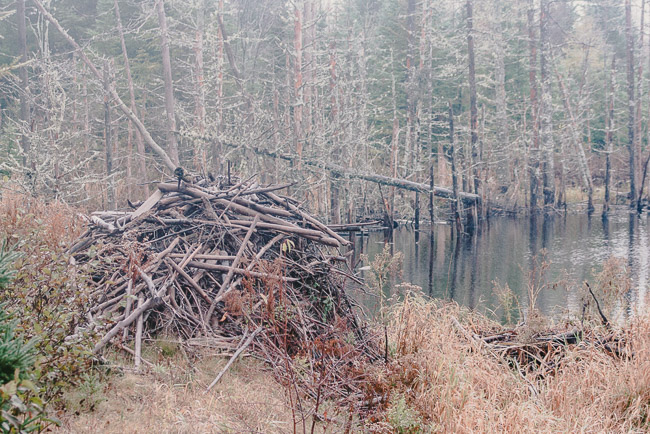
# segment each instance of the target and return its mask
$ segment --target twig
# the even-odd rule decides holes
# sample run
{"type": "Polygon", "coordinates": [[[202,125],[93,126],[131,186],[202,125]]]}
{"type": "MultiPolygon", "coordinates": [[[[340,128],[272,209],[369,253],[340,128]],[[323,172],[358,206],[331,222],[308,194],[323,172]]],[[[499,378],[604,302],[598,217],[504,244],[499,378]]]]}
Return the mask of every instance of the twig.
{"type": "MultiPolygon", "coordinates": [[[[502,361],[504,360],[490,348],[488,347],[486,343],[481,340],[476,338],[471,334],[460,324],[456,318],[452,316],[451,318],[452,322],[456,328],[460,331],[471,344],[476,345],[480,349],[487,351],[491,355],[498,361],[502,361]]],[[[528,385],[532,395],[538,398],[538,392],[534,385],[525,377],[519,368],[517,368],[517,373],[528,385]]]]}
{"type": "Polygon", "coordinates": [[[228,290],[228,286],[235,272],[235,269],[239,263],[243,254],[259,220],[259,216],[256,216],[251,225],[235,257],[226,277],[223,282],[219,291],[209,308],[206,318],[210,320],[218,302],[225,294],[228,290]]]}
{"type": "Polygon", "coordinates": [[[597,309],[601,317],[601,319],[604,325],[609,329],[610,325],[609,321],[603,312],[600,306],[600,304],[594,293],[591,288],[588,282],[584,281],[586,282],[584,282],[588,289],[596,304],[597,309]]]}
{"type": "MultiPolygon", "coordinates": [[[[132,305],[132,287],[133,279],[129,278],[128,283],[126,297],[127,298],[126,303],[125,312],[125,316],[128,316],[130,313],[132,305]]],[[[125,341],[128,337],[128,330],[126,327],[124,330],[122,339],[125,341]]]]}
{"type": "Polygon", "coordinates": [[[154,297],[147,300],[127,317],[114,326],[95,346],[92,353],[96,354],[109,342],[111,338],[115,336],[119,331],[133,323],[140,315],[142,313],[149,309],[157,306],[162,303],[162,299],[158,297],[154,297]]]}
{"type": "Polygon", "coordinates": [[[230,367],[237,359],[246,348],[250,345],[257,334],[263,330],[261,326],[255,330],[237,350],[233,356],[230,359],[224,368],[220,371],[218,375],[206,389],[206,393],[210,391],[218,382],[227,371],[230,367]]]}
{"type": "MultiPolygon", "coordinates": [[[[135,351],[125,346],[118,342],[117,342],[113,344],[114,346],[135,357],[135,351]]],[[[143,358],[139,359],[146,365],[150,367],[151,367],[155,366],[150,362],[143,358]]]]}
{"type": "MultiPolygon", "coordinates": [[[[135,350],[135,367],[137,371],[140,368],[141,362],[142,337],[143,329],[143,314],[141,313],[138,317],[136,327],[135,350]]],[[[140,293],[138,300],[138,307],[142,306],[143,302],[143,297],[140,293]]]]}

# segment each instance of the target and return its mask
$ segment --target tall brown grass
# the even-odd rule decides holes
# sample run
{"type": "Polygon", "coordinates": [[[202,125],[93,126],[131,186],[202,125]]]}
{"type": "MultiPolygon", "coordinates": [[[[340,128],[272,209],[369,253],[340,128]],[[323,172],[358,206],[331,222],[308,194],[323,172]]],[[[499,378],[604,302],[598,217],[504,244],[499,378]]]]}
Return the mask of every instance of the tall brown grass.
{"type": "Polygon", "coordinates": [[[580,344],[569,349],[555,374],[536,380],[522,376],[504,361],[481,349],[462,334],[454,322],[454,318],[467,330],[500,331],[502,326],[455,304],[428,300],[416,295],[410,295],[390,311],[389,336],[393,358],[385,370],[376,371],[372,382],[385,385],[388,395],[387,404],[374,419],[381,421],[367,426],[369,430],[412,432],[426,431],[457,432],[642,432],[650,431],[650,316],[639,317],[624,330],[633,357],[626,359],[615,358],[592,345],[580,344]],[[405,426],[390,416],[399,412],[417,414],[418,424],[405,426]]]}
{"type": "Polygon", "coordinates": [[[18,248],[25,253],[29,253],[38,248],[46,247],[51,250],[63,251],[68,245],[80,235],[86,225],[79,216],[79,211],[61,202],[56,201],[48,202],[22,194],[16,194],[3,189],[0,193],[0,238],[5,237],[11,246],[18,244],[18,248]]]}

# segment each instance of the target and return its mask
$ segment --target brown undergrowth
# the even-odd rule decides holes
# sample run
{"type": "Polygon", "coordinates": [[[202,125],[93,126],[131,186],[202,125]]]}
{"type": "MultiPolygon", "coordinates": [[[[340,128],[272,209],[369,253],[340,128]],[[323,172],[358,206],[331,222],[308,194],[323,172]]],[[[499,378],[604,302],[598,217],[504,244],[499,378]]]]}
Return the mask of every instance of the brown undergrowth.
{"type": "MultiPolygon", "coordinates": [[[[514,368],[511,360],[501,357],[474,337],[480,332],[493,334],[505,331],[504,327],[453,303],[433,301],[412,294],[390,310],[389,340],[392,358],[388,365],[367,367],[374,374],[368,382],[372,394],[383,397],[382,403],[368,419],[367,429],[377,432],[645,432],[650,429],[650,316],[639,317],[619,332],[626,340],[627,357],[618,357],[592,341],[586,340],[568,344],[553,372],[538,377],[534,369],[525,374],[514,368]]],[[[589,329],[590,333],[604,335],[603,331],[589,329]]]]}

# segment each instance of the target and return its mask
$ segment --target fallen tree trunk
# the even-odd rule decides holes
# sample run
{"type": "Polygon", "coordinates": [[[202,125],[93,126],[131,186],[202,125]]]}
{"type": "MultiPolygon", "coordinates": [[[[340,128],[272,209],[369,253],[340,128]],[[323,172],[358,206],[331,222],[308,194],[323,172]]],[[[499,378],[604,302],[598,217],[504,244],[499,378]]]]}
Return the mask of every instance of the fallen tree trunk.
{"type": "MultiPolygon", "coordinates": [[[[430,185],[387,176],[365,173],[356,173],[334,164],[316,161],[266,150],[255,147],[246,147],[250,150],[257,154],[287,161],[294,163],[298,160],[303,164],[307,166],[319,168],[328,171],[333,175],[342,178],[359,179],[383,185],[391,186],[412,191],[428,193],[432,192],[430,185]]],[[[433,192],[434,196],[450,199],[454,199],[453,189],[437,186],[433,186],[433,192]]],[[[458,192],[459,199],[468,204],[480,203],[480,196],[476,194],[463,192],[458,192]]],[[[228,147],[237,148],[238,146],[233,144],[224,142],[223,144],[228,147]]]]}

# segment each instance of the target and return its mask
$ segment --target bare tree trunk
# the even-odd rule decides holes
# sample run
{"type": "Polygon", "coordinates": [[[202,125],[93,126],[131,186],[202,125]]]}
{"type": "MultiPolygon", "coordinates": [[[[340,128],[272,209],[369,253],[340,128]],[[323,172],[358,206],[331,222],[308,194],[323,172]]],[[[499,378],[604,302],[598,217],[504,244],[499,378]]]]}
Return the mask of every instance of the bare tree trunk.
{"type": "MultiPolygon", "coordinates": [[[[133,174],[133,128],[131,120],[129,119],[127,129],[127,165],[126,169],[127,197],[132,197],[132,187],[134,183],[133,174]]],[[[114,0],[114,6],[118,31],[120,38],[123,55],[125,59],[125,69],[127,69],[127,77],[131,79],[130,70],[128,63],[128,59],[123,32],[119,8],[118,1],[114,0]]],[[[131,105],[131,110],[134,110],[134,104],[131,105]]]]}
{"type": "Polygon", "coordinates": [[[104,130],[106,167],[107,185],[107,208],[112,210],[116,208],[115,201],[115,195],[113,177],[112,178],[113,170],[112,137],[112,132],[110,104],[110,92],[111,88],[110,79],[110,74],[108,61],[106,61],[104,65],[103,75],[104,95],[104,130]]]}
{"type": "Polygon", "coordinates": [[[628,141],[629,163],[630,191],[630,207],[634,206],[635,199],[637,195],[636,186],[637,172],[637,160],[635,138],[635,130],[636,126],[635,117],[635,113],[634,56],[634,42],[632,33],[631,0],[625,0],[625,18],[626,24],[625,28],[626,40],[627,76],[628,110],[628,141]]]}
{"type": "Polygon", "coordinates": [[[20,101],[21,137],[21,146],[23,154],[22,163],[24,167],[29,167],[33,164],[31,156],[31,144],[27,132],[30,128],[30,112],[28,96],[29,96],[29,85],[27,67],[27,58],[26,29],[25,16],[25,0],[17,0],[16,6],[18,25],[18,33],[20,53],[20,59],[19,76],[21,84],[20,101]]]}
{"type": "MultiPolygon", "coordinates": [[[[434,65],[433,52],[432,32],[431,28],[432,16],[431,3],[427,0],[425,3],[425,19],[423,27],[426,31],[422,36],[427,38],[427,42],[426,53],[427,57],[426,62],[426,83],[427,117],[426,121],[427,131],[427,144],[429,151],[429,177],[431,192],[429,195],[429,210],[431,225],[431,238],[433,241],[433,226],[435,222],[435,204],[433,191],[435,186],[435,171],[434,166],[435,162],[433,132],[433,123],[434,119],[433,112],[433,99],[431,96],[433,92],[432,73],[434,65]]],[[[438,149],[436,149],[436,154],[439,154],[438,149]]]]}
{"type": "Polygon", "coordinates": [[[650,162],[650,153],[643,164],[643,171],[641,179],[640,190],[638,198],[636,204],[636,208],[638,213],[641,214],[643,209],[642,204],[642,194],[644,187],[647,175],[648,166],[650,162]]]}
{"type": "MultiPolygon", "coordinates": [[[[123,56],[126,77],[129,91],[130,103],[130,110],[135,114],[136,108],[134,86],[130,66],[127,49],[125,41],[118,0],[114,0],[114,5],[116,17],[116,21],[121,44],[121,48],[123,56]]],[[[136,129],[135,133],[136,137],[136,143],[138,154],[139,175],[141,180],[146,181],[147,177],[145,158],[145,148],[141,133],[136,129]]],[[[128,127],[128,137],[129,147],[131,146],[133,125],[133,122],[129,118],[128,127]]]]}
{"type": "MultiPolygon", "coordinates": [[[[334,42],[330,43],[330,77],[331,119],[331,123],[334,131],[332,135],[332,158],[336,159],[340,157],[341,152],[340,147],[339,118],[339,104],[337,98],[337,78],[336,67],[337,63],[336,56],[336,46],[334,42]]],[[[339,224],[341,211],[340,208],[340,199],[339,182],[337,176],[330,177],[330,206],[331,220],[332,224],[339,224]]]]}
{"type": "MultiPolygon", "coordinates": [[[[638,160],[640,161],[642,157],[641,147],[642,135],[642,110],[641,106],[642,98],[643,68],[644,38],[645,31],[644,27],[645,9],[646,0],[642,0],[641,5],[640,31],[639,42],[639,53],[638,60],[636,106],[636,120],[635,143],[635,150],[638,156],[638,160]]],[[[647,162],[638,169],[643,170],[641,182],[636,200],[636,206],[638,214],[642,212],[642,200],[645,182],[645,178],[647,173],[647,162]]],[[[650,154],[646,161],[650,161],[650,154]]]]}
{"type": "Polygon", "coordinates": [[[330,205],[331,209],[331,224],[341,224],[340,214],[341,216],[340,202],[339,181],[337,177],[333,176],[330,182],[330,195],[331,201],[330,205]]]}
{"type": "Polygon", "coordinates": [[[496,29],[497,39],[495,44],[496,78],[495,92],[496,100],[497,131],[498,147],[495,153],[496,157],[499,162],[496,175],[501,184],[515,182],[509,177],[508,162],[511,159],[506,157],[509,152],[508,122],[507,105],[507,99],[505,81],[506,77],[505,60],[505,42],[502,34],[501,19],[500,1],[496,0],[494,4],[498,9],[496,29]]]}
{"type": "Polygon", "coordinates": [[[169,155],[173,163],[177,166],[180,164],[179,159],[179,153],[176,138],[176,123],[174,111],[174,91],[171,64],[169,41],[167,22],[164,7],[164,0],[158,0],[156,6],[160,30],[163,73],[165,92],[165,107],[167,118],[166,138],[169,155]]]}
{"type": "Polygon", "coordinates": [[[277,147],[280,139],[281,121],[281,117],[280,113],[279,104],[280,98],[279,91],[276,84],[277,76],[275,65],[275,61],[273,58],[272,65],[273,77],[271,83],[272,87],[271,91],[273,96],[272,95],[273,118],[273,144],[277,147]]]}
{"type": "MultiPolygon", "coordinates": [[[[398,151],[399,135],[400,129],[397,108],[396,81],[394,67],[393,51],[391,49],[391,58],[390,56],[391,64],[391,92],[393,116],[391,144],[390,169],[392,178],[397,178],[398,151]]],[[[391,187],[390,198],[390,212],[391,228],[395,212],[395,187],[391,187]]]]}
{"type": "Polygon", "coordinates": [[[531,116],[533,136],[529,154],[530,158],[529,167],[530,186],[529,207],[531,213],[535,213],[537,209],[539,186],[539,120],[538,85],[536,76],[537,64],[537,45],[534,22],[535,22],[535,13],[534,0],[529,0],[529,7],[527,13],[528,32],[529,44],[529,79],[531,110],[531,116]]]}
{"type": "Polygon", "coordinates": [[[556,75],[560,89],[563,103],[571,125],[571,136],[578,159],[579,166],[584,185],[587,190],[588,196],[588,206],[587,208],[588,214],[592,214],[594,210],[593,199],[593,186],[592,179],[586,155],[582,145],[581,132],[576,119],[562,78],[558,71],[556,70],[556,75]]]}
{"type": "Polygon", "coordinates": [[[195,105],[196,127],[201,135],[205,132],[205,96],[204,73],[203,48],[204,21],[205,9],[205,5],[204,0],[200,0],[197,10],[197,27],[195,33],[194,52],[195,68],[195,105]]]}
{"type": "MultiPolygon", "coordinates": [[[[88,94],[87,77],[85,73],[85,67],[82,76],[82,88],[84,108],[84,119],[83,132],[84,130],[83,139],[84,151],[88,153],[89,147],[90,125],[90,107],[88,99],[88,94]]],[[[86,166],[87,170],[88,168],[87,164],[86,166]]]]}
{"type": "Polygon", "coordinates": [[[468,73],[470,105],[470,136],[472,164],[472,173],[474,193],[478,194],[479,190],[480,178],[478,172],[479,161],[478,142],[478,120],[477,97],[476,84],[475,61],[474,45],[473,26],[473,7],[472,0],[467,0],[466,4],[467,14],[467,35],[468,57],[468,64],[469,68],[468,73]]]}
{"type": "MultiPolygon", "coordinates": [[[[223,152],[221,134],[223,130],[223,125],[224,121],[223,116],[223,110],[224,106],[223,101],[223,85],[224,77],[223,73],[224,69],[224,34],[220,25],[219,24],[217,35],[217,123],[216,127],[217,131],[217,140],[215,140],[212,151],[212,160],[216,167],[217,172],[221,173],[223,170],[223,160],[222,156],[223,152]]],[[[223,0],[219,0],[218,5],[218,16],[223,15],[224,5],[223,0]]]]}
{"type": "Polygon", "coordinates": [[[434,193],[433,193],[435,185],[434,172],[434,168],[433,161],[431,161],[429,170],[429,174],[430,188],[431,190],[429,194],[429,215],[432,229],[435,222],[435,212],[434,193]]]}
{"type": "Polygon", "coordinates": [[[549,14],[549,0],[541,0],[540,23],[540,69],[541,91],[540,120],[540,138],[544,156],[542,167],[544,205],[546,213],[551,210],[555,201],[555,181],[554,158],[554,145],[552,125],[552,99],[550,78],[548,72],[548,66],[547,62],[550,55],[550,44],[548,30],[549,14]]]}
{"type": "MultiPolygon", "coordinates": [[[[430,93],[425,90],[424,96],[418,90],[416,115],[417,123],[416,135],[417,139],[416,144],[416,164],[417,168],[416,179],[419,183],[420,175],[419,171],[420,167],[421,153],[424,144],[425,149],[430,149],[431,143],[431,134],[430,129],[426,135],[420,130],[423,123],[428,129],[430,126],[430,113],[427,111],[432,107],[430,103],[425,107],[424,103],[426,99],[431,99],[430,93]],[[424,143],[426,136],[426,143],[424,143]]],[[[420,80],[425,80],[426,89],[429,89],[430,80],[429,73],[425,68],[425,63],[428,67],[430,61],[428,57],[429,51],[429,22],[430,6],[428,0],[423,0],[422,5],[420,24],[419,59],[419,73],[420,80]]],[[[415,229],[419,231],[420,221],[420,194],[416,191],[415,202],[415,229]]],[[[430,151],[428,157],[430,164],[430,151]]]]}
{"type": "MultiPolygon", "coordinates": [[[[650,147],[650,128],[647,128],[646,134],[646,142],[650,147]]],[[[650,113],[650,85],[648,88],[648,113],[650,113]]],[[[644,169],[644,173],[646,173],[648,168],[648,164],[646,163],[643,169],[644,169]]],[[[648,57],[648,69],[650,72],[650,54],[648,57]]],[[[645,29],[642,26],[641,28],[642,35],[645,29]]],[[[648,156],[650,157],[650,150],[648,152],[648,156]]],[[[639,206],[640,202],[637,202],[637,207],[639,206]]],[[[639,75],[639,80],[641,80],[641,75],[639,75]]],[[[641,94],[639,94],[639,99],[641,99],[641,94]]],[[[640,196],[644,193],[639,193],[639,197],[640,196]]],[[[639,141],[640,143],[641,139],[639,136],[639,141]]],[[[641,121],[638,122],[641,123],[641,121]]],[[[648,160],[650,161],[650,158],[648,160]]],[[[639,132],[640,134],[640,129],[639,132]]]]}
{"type": "MultiPolygon", "coordinates": [[[[635,151],[639,158],[641,157],[642,118],[641,107],[642,83],[643,73],[642,64],[643,66],[642,56],[644,51],[643,42],[644,30],[645,0],[642,0],[640,31],[640,48],[638,74],[638,81],[637,83],[638,89],[636,105],[636,115],[637,117],[635,137],[635,151]]],[[[636,207],[637,213],[641,214],[643,210],[642,202],[645,183],[647,178],[648,166],[650,163],[650,151],[641,168],[643,169],[641,179],[640,185],[636,201],[636,207]]],[[[650,137],[650,128],[649,130],[649,139],[650,137]]]]}
{"type": "Polygon", "coordinates": [[[613,151],[614,110],[614,86],[615,64],[616,57],[613,52],[611,66],[608,76],[607,94],[606,125],[606,157],[605,180],[605,189],[602,216],[606,217],[609,211],[610,202],[611,176],[611,155],[613,151]]]}
{"type": "MultiPolygon", "coordinates": [[[[416,105],[414,89],[415,74],[414,61],[413,59],[415,50],[415,18],[416,0],[407,0],[407,7],[406,24],[407,30],[406,71],[407,76],[406,81],[406,115],[405,148],[403,163],[406,170],[413,169],[415,140],[415,115],[416,105]]],[[[405,172],[405,177],[411,174],[405,172]]]]}
{"type": "MultiPolygon", "coordinates": [[[[303,90],[302,65],[302,55],[303,51],[302,40],[302,28],[303,24],[302,9],[297,2],[294,7],[294,48],[295,52],[294,65],[294,136],[294,148],[298,156],[302,158],[303,148],[303,90]]],[[[297,165],[300,167],[300,160],[297,165]]]]}
{"type": "MultiPolygon", "coordinates": [[[[384,185],[391,186],[410,191],[417,191],[428,194],[431,191],[429,185],[392,177],[357,171],[351,172],[343,166],[325,162],[321,159],[315,160],[303,158],[303,163],[308,166],[321,169],[330,172],[333,176],[337,176],[341,178],[358,179],[384,185]]],[[[265,156],[290,162],[291,163],[295,161],[296,155],[287,155],[251,146],[248,149],[258,155],[265,156]]],[[[469,206],[481,200],[480,196],[473,193],[468,193],[464,192],[459,192],[459,198],[469,206]]],[[[434,195],[439,197],[448,199],[453,198],[453,189],[437,186],[434,189],[434,195]]],[[[240,146],[228,143],[223,143],[232,148],[237,148],[240,146]]]]}
{"type": "Polygon", "coordinates": [[[304,0],[304,11],[303,15],[304,21],[304,25],[307,26],[303,34],[303,46],[305,66],[304,82],[303,86],[304,90],[304,105],[305,109],[304,130],[306,137],[310,136],[312,126],[313,108],[313,101],[314,69],[315,67],[313,57],[314,30],[315,26],[313,13],[314,11],[314,0],[304,0]]]}
{"type": "MultiPolygon", "coordinates": [[[[416,39],[415,19],[416,11],[416,0],[407,0],[407,14],[406,18],[407,34],[406,69],[407,76],[406,91],[407,106],[406,131],[405,139],[406,143],[406,147],[404,157],[405,168],[409,168],[411,172],[404,175],[410,175],[414,174],[416,181],[418,181],[417,174],[416,150],[418,138],[416,128],[417,104],[415,67],[416,39]]],[[[419,195],[415,192],[414,207],[414,220],[419,227],[419,195]]]]}
{"type": "Polygon", "coordinates": [[[480,192],[479,194],[482,198],[479,205],[475,208],[477,212],[477,222],[479,217],[478,211],[480,211],[480,218],[484,220],[488,218],[489,202],[490,201],[489,180],[491,177],[491,167],[487,162],[492,162],[493,148],[493,144],[490,140],[486,151],[484,147],[486,143],[485,136],[485,124],[486,120],[485,109],[485,104],[482,104],[481,107],[479,123],[479,160],[483,163],[479,173],[481,177],[480,192]]]}
{"type": "MultiPolygon", "coordinates": [[[[565,165],[566,160],[564,157],[568,151],[566,148],[566,141],[567,143],[566,135],[564,131],[562,131],[562,136],[559,142],[560,153],[563,157],[559,159],[559,175],[557,180],[558,182],[559,191],[556,192],[556,201],[555,205],[558,210],[563,208],[565,212],[567,211],[566,192],[566,182],[567,176],[566,163],[565,165]]],[[[568,140],[572,142],[573,138],[572,136],[568,140]]]]}
{"type": "MultiPolygon", "coordinates": [[[[635,104],[636,111],[635,118],[636,123],[635,136],[635,149],[637,153],[637,160],[640,161],[642,157],[641,151],[642,121],[641,100],[643,80],[643,65],[644,43],[644,36],[645,32],[644,26],[645,8],[646,0],[641,0],[641,12],[640,23],[638,56],[636,60],[638,64],[637,69],[635,104]]],[[[643,191],[639,191],[638,196],[642,195],[643,191]]]]}
{"type": "Polygon", "coordinates": [[[453,117],[453,110],[451,102],[449,102],[448,108],[450,143],[449,153],[451,162],[452,179],[453,197],[451,201],[452,214],[455,224],[456,231],[459,235],[463,230],[459,207],[460,206],[458,178],[456,166],[456,160],[455,137],[453,117]]]}
{"type": "MultiPolygon", "coordinates": [[[[467,16],[467,36],[468,58],[468,74],[470,105],[470,134],[471,156],[471,165],[472,169],[471,176],[473,180],[473,192],[480,195],[480,182],[479,167],[481,163],[479,155],[478,117],[476,81],[475,64],[473,19],[473,5],[472,0],[467,0],[466,4],[467,16]]],[[[478,210],[475,209],[467,213],[470,226],[474,225],[473,217],[479,215],[478,210]]]]}

